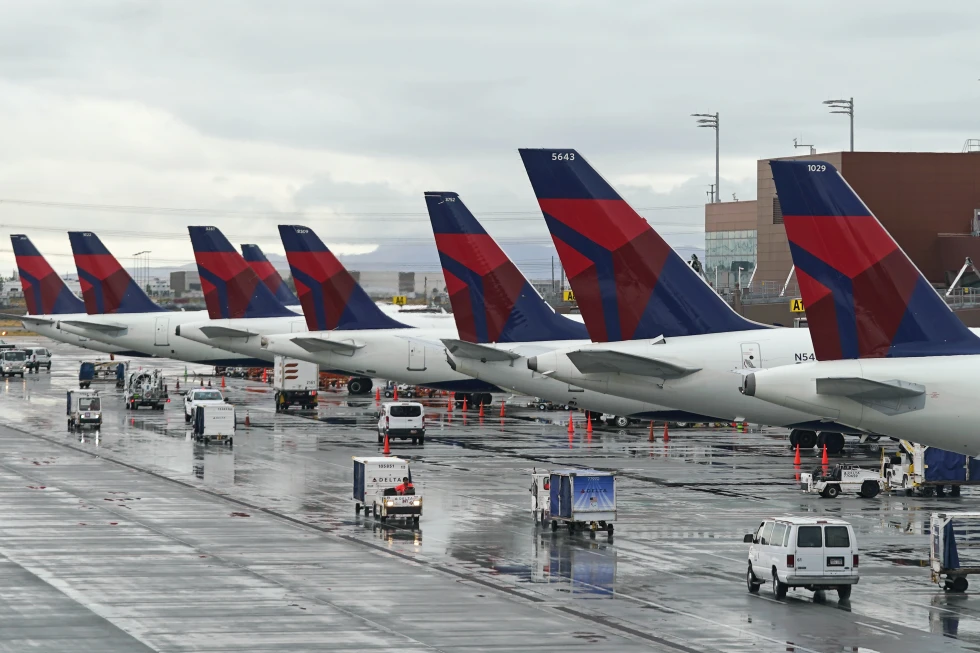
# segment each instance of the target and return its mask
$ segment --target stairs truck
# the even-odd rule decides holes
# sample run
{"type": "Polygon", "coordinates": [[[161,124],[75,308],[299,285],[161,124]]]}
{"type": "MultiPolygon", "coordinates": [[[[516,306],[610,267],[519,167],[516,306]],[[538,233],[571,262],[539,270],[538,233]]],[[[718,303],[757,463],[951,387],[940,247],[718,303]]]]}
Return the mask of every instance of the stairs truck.
{"type": "Polygon", "coordinates": [[[965,485],[980,485],[980,459],[962,454],[924,446],[903,440],[899,444],[899,451],[892,455],[884,454],[882,461],[881,477],[892,491],[904,491],[906,496],[945,496],[948,488],[949,496],[960,496],[961,487],[965,485]]]}
{"type": "Polygon", "coordinates": [[[317,364],[276,355],[274,363],[274,383],[276,412],[285,412],[291,406],[299,406],[305,410],[314,410],[318,404],[319,367],[317,364]]]}

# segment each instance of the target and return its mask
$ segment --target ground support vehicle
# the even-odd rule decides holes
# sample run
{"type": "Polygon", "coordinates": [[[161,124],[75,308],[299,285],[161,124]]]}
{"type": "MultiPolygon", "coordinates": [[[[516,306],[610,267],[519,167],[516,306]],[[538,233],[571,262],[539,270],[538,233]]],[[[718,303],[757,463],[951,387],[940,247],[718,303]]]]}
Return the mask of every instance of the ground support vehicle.
{"type": "Polygon", "coordinates": [[[108,382],[115,383],[116,388],[123,388],[125,384],[125,377],[128,366],[128,362],[90,362],[86,361],[81,363],[79,371],[79,388],[89,388],[94,383],[104,383],[108,382]]]}
{"type": "Polygon", "coordinates": [[[846,600],[850,597],[852,585],[859,583],[859,553],[856,538],[851,524],[840,519],[790,516],[768,519],[762,522],[755,533],[745,535],[743,541],[750,544],[746,577],[747,588],[750,593],[756,593],[764,582],[771,582],[773,593],[778,599],[784,598],[789,588],[799,587],[812,591],[836,589],[839,599],[846,600]]]}
{"type": "Polygon", "coordinates": [[[195,408],[201,405],[221,405],[226,402],[220,390],[200,387],[188,390],[184,396],[184,409],[185,423],[189,423],[193,419],[195,408]]]}
{"type": "Polygon", "coordinates": [[[67,395],[67,428],[69,432],[80,431],[85,428],[100,429],[103,422],[101,410],[101,398],[96,390],[81,389],[77,390],[68,390],[67,395]]]}
{"type": "Polygon", "coordinates": [[[151,371],[141,371],[130,373],[124,394],[124,406],[126,410],[137,410],[141,407],[148,406],[155,410],[163,410],[169,399],[167,387],[163,375],[157,370],[151,371]]]}
{"type": "Polygon", "coordinates": [[[206,403],[195,406],[192,427],[192,435],[195,441],[208,445],[212,442],[233,445],[233,439],[236,428],[236,419],[234,406],[222,402],[218,404],[212,404],[206,403]]]}
{"type": "Polygon", "coordinates": [[[825,498],[836,498],[842,494],[856,494],[863,498],[872,498],[878,495],[884,485],[879,471],[863,469],[855,465],[835,464],[827,474],[822,474],[820,468],[811,473],[801,473],[801,485],[806,493],[816,493],[825,498]]]}
{"type": "Polygon", "coordinates": [[[395,488],[403,483],[406,477],[411,484],[411,473],[408,461],[387,455],[386,457],[354,457],[353,498],[355,502],[355,514],[359,514],[363,508],[365,516],[371,514],[382,522],[386,522],[390,518],[411,519],[414,525],[418,525],[423,509],[423,495],[417,488],[408,488],[405,494],[399,495],[395,488]]]}
{"type": "Polygon", "coordinates": [[[609,472],[587,469],[554,470],[550,473],[549,488],[549,507],[552,531],[557,531],[560,522],[567,524],[569,532],[573,533],[577,530],[588,529],[591,537],[595,537],[596,530],[604,530],[612,537],[617,514],[615,474],[609,472]]]}
{"type": "Polygon", "coordinates": [[[930,521],[930,565],[932,582],[941,583],[947,592],[964,593],[969,587],[967,576],[980,573],[980,512],[950,512],[948,513],[932,513],[930,521]]]}
{"type": "Polygon", "coordinates": [[[531,493],[531,508],[532,516],[536,522],[545,523],[548,519],[550,515],[550,472],[538,472],[534,470],[531,475],[532,479],[530,491],[531,493]]]}
{"type": "Polygon", "coordinates": [[[0,376],[5,377],[19,375],[22,379],[25,375],[25,371],[27,368],[27,352],[20,349],[5,349],[0,352],[0,376]]]}
{"type": "Polygon", "coordinates": [[[38,371],[43,367],[49,372],[51,368],[51,353],[47,348],[39,346],[29,346],[24,348],[27,358],[25,367],[29,370],[38,371]]]}
{"type": "Polygon", "coordinates": [[[274,383],[276,412],[284,412],[291,406],[299,406],[305,410],[311,410],[316,408],[318,403],[319,368],[317,364],[276,355],[274,365],[274,383]]]}
{"type": "Polygon", "coordinates": [[[891,490],[903,491],[907,497],[916,494],[923,496],[945,496],[948,487],[949,496],[959,497],[962,485],[980,485],[980,460],[963,454],[947,451],[932,447],[928,447],[902,440],[897,454],[882,457],[881,476],[891,490]]]}
{"type": "Polygon", "coordinates": [[[425,428],[424,407],[419,402],[386,402],[382,404],[377,426],[378,432],[378,443],[383,444],[386,437],[390,439],[411,439],[413,444],[425,444],[425,428]]]}

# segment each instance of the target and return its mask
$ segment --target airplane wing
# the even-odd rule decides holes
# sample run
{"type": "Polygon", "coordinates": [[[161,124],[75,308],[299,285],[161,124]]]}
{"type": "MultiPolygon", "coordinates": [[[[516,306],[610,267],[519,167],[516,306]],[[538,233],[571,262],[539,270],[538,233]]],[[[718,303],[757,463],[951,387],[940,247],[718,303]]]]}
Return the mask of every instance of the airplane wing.
{"type": "Polygon", "coordinates": [[[644,357],[617,351],[589,349],[571,352],[566,355],[582,373],[619,373],[667,379],[681,378],[699,371],[702,368],[692,368],[661,359],[644,357]]]}
{"type": "Polygon", "coordinates": [[[221,326],[205,326],[200,328],[200,331],[209,338],[247,338],[251,336],[257,336],[258,334],[247,330],[237,329],[221,326]]]}
{"type": "Polygon", "coordinates": [[[18,315],[14,314],[0,313],[0,319],[18,320],[24,322],[29,322],[39,324],[53,324],[56,320],[48,317],[42,316],[18,315]]]}
{"type": "Polygon", "coordinates": [[[342,341],[331,340],[312,337],[295,337],[290,340],[303,349],[312,353],[324,352],[328,352],[348,355],[352,355],[356,350],[364,347],[363,344],[357,343],[352,340],[342,341]]]}
{"type": "Polygon", "coordinates": [[[60,323],[85,329],[88,329],[105,333],[117,333],[128,329],[127,325],[118,324],[91,322],[83,320],[61,320],[60,323]]]}
{"type": "Polygon", "coordinates": [[[910,398],[923,395],[925,391],[925,387],[919,384],[897,380],[893,380],[882,382],[856,377],[828,377],[830,378],[816,378],[816,390],[818,394],[837,396],[860,400],[884,400],[910,398]]]}
{"type": "Polygon", "coordinates": [[[449,338],[441,340],[451,354],[465,358],[483,361],[506,361],[518,359],[520,355],[509,351],[498,349],[494,347],[449,338]]]}

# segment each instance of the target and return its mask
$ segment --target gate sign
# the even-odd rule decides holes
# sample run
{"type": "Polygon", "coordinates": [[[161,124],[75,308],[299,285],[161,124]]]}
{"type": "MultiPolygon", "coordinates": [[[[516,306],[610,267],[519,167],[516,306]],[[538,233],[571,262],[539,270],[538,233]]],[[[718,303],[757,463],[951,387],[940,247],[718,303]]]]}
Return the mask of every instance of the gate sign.
{"type": "Polygon", "coordinates": [[[790,311],[796,313],[801,313],[805,312],[804,305],[802,299],[793,299],[790,303],[790,311]]]}
{"type": "Polygon", "coordinates": [[[563,301],[568,302],[574,302],[575,298],[574,294],[572,290],[565,290],[563,293],[563,301]]]}
{"type": "Polygon", "coordinates": [[[407,305],[407,296],[392,296],[392,303],[396,305],[407,305]]]}

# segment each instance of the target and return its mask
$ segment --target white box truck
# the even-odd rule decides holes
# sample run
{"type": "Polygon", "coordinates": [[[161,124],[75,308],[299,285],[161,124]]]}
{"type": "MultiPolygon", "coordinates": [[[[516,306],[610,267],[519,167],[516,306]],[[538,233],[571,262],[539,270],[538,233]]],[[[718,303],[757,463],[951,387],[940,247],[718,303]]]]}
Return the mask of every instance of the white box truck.
{"type": "Polygon", "coordinates": [[[318,403],[319,368],[317,364],[277,355],[274,362],[274,381],[276,412],[284,412],[291,406],[299,406],[305,410],[311,410],[316,408],[318,403]]]}

